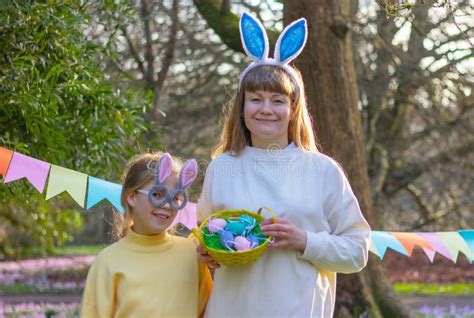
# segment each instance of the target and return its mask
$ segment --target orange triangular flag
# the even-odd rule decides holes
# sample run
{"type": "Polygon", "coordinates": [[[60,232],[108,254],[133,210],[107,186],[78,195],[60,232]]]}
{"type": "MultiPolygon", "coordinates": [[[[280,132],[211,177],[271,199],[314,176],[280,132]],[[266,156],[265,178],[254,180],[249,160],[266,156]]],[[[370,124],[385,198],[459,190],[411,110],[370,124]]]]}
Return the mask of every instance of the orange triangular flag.
{"type": "Polygon", "coordinates": [[[0,147],[0,173],[4,178],[8,170],[9,165],[13,155],[13,151],[7,149],[2,147],[0,147]]]}
{"type": "Polygon", "coordinates": [[[390,232],[403,246],[409,254],[411,256],[413,252],[414,246],[417,245],[425,249],[428,249],[433,250],[433,249],[432,245],[421,237],[414,233],[398,232],[390,232]]]}

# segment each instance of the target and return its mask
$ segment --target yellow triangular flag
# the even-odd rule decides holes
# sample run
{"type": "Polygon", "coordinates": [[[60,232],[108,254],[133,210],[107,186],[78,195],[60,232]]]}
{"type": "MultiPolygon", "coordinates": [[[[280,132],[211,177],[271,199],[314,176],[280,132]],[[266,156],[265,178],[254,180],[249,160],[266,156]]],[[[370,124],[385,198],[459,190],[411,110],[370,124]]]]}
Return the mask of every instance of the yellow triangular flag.
{"type": "Polygon", "coordinates": [[[473,262],[471,261],[474,260],[474,253],[470,251],[468,246],[464,240],[459,234],[458,232],[439,232],[435,234],[437,234],[440,239],[449,251],[453,257],[453,261],[456,262],[457,258],[459,252],[461,252],[465,255],[469,262],[473,262]]]}
{"type": "Polygon", "coordinates": [[[376,255],[380,258],[383,258],[380,255],[380,254],[376,246],[375,245],[373,240],[370,241],[369,251],[376,255]]]}
{"type": "Polygon", "coordinates": [[[67,191],[76,202],[82,207],[84,207],[87,185],[87,175],[79,172],[61,167],[60,166],[52,165],[50,170],[48,186],[46,194],[46,200],[47,200],[65,191],[67,191]]]}

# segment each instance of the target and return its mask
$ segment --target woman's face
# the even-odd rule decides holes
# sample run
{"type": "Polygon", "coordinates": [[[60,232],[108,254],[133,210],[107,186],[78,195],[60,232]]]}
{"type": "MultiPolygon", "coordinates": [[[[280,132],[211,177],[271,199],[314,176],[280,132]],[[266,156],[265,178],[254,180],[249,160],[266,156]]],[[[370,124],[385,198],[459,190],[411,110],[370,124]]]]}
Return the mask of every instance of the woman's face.
{"type": "MultiPolygon", "coordinates": [[[[171,225],[178,212],[170,208],[169,203],[167,203],[162,207],[156,207],[150,203],[148,195],[136,191],[128,194],[127,201],[132,208],[133,222],[132,230],[137,233],[143,235],[153,235],[158,234],[166,230],[171,225]]],[[[173,190],[176,184],[176,175],[171,174],[166,181],[166,186],[169,191],[173,190]]],[[[154,184],[154,181],[150,181],[140,189],[147,190],[152,188],[154,184]]]]}
{"type": "Polygon", "coordinates": [[[282,148],[288,146],[288,127],[292,115],[291,108],[291,101],[289,96],[280,93],[258,90],[254,92],[245,91],[244,98],[244,119],[246,127],[250,130],[253,147],[266,148],[271,145],[275,144],[282,148]]]}

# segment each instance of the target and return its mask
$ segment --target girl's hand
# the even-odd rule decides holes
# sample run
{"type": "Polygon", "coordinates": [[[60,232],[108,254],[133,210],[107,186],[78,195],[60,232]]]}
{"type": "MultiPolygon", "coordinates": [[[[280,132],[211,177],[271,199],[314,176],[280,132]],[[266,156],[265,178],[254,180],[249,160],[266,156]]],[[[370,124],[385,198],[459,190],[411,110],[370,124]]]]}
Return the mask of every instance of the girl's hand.
{"type": "Polygon", "coordinates": [[[297,250],[303,254],[306,247],[307,236],[306,232],[295,225],[290,221],[286,219],[282,219],[278,218],[274,224],[273,219],[267,219],[263,221],[261,227],[263,234],[274,237],[274,242],[269,245],[270,247],[279,248],[286,247],[293,248],[297,250]]]}
{"type": "Polygon", "coordinates": [[[207,264],[208,267],[212,269],[215,269],[220,267],[220,264],[215,261],[208,253],[206,249],[200,244],[199,244],[196,249],[196,250],[198,253],[200,260],[207,264]]]}

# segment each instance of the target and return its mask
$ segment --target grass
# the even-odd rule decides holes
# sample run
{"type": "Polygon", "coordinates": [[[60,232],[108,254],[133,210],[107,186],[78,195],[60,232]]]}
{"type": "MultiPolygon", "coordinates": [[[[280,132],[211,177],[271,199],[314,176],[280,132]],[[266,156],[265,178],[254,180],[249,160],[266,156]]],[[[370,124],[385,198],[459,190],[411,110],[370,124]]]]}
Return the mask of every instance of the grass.
{"type": "Polygon", "coordinates": [[[6,295],[10,295],[33,294],[61,294],[74,293],[72,294],[78,293],[83,291],[79,288],[73,289],[46,289],[42,290],[38,289],[38,287],[30,285],[20,284],[14,284],[12,285],[4,286],[0,286],[0,294],[6,295]]]}
{"type": "Polygon", "coordinates": [[[0,286],[0,292],[2,292],[2,294],[22,294],[35,293],[38,291],[37,290],[34,286],[17,284],[13,284],[13,285],[4,286],[0,286]]]}
{"type": "Polygon", "coordinates": [[[55,251],[55,255],[59,255],[63,256],[68,255],[95,255],[99,253],[100,251],[106,247],[106,245],[99,244],[101,245],[73,245],[63,246],[57,247],[55,251]]]}
{"type": "Polygon", "coordinates": [[[451,284],[423,283],[395,283],[394,286],[395,291],[401,294],[433,295],[474,295],[474,283],[455,283],[451,284]]]}

